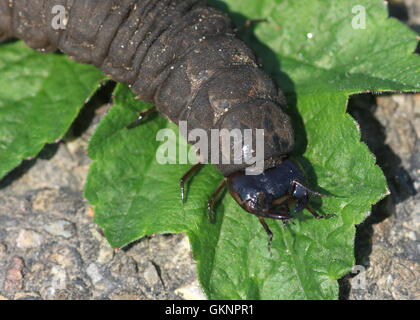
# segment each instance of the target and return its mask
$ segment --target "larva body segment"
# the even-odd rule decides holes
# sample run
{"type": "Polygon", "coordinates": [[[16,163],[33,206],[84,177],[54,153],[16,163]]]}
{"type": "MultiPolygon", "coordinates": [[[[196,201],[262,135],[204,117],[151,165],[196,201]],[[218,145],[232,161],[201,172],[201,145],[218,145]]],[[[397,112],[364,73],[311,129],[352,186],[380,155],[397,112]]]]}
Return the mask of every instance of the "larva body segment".
{"type": "MultiPolygon", "coordinates": [[[[264,157],[267,168],[274,165],[278,159],[290,153],[293,147],[293,132],[289,118],[284,112],[285,102],[272,80],[259,68],[251,50],[235,36],[230,21],[226,15],[205,5],[205,1],[195,0],[0,0],[0,39],[15,37],[23,40],[34,49],[41,51],[53,51],[58,49],[80,62],[93,64],[117,81],[128,84],[136,95],[148,102],[154,103],[161,114],[173,122],[187,121],[189,130],[201,128],[208,132],[212,129],[254,129],[265,129],[264,157]],[[68,15],[64,29],[55,30],[52,25],[55,6],[64,6],[68,15]]],[[[226,176],[248,167],[243,158],[240,164],[216,164],[217,168],[226,176]]],[[[231,157],[234,152],[232,144],[231,157]]]]}

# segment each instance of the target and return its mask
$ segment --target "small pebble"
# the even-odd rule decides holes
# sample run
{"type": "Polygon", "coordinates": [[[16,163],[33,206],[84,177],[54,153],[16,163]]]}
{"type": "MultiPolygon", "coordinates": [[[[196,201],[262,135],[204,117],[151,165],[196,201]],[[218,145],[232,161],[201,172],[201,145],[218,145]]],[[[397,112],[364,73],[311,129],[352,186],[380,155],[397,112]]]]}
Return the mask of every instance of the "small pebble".
{"type": "Polygon", "coordinates": [[[59,220],[54,222],[53,222],[45,226],[44,227],[44,231],[45,230],[52,235],[56,236],[60,236],[65,238],[69,238],[73,236],[75,232],[75,228],[73,224],[68,221],[64,220],[59,220]]]}
{"type": "Polygon", "coordinates": [[[24,229],[19,232],[16,242],[17,246],[18,247],[22,249],[29,249],[38,247],[42,244],[43,240],[43,239],[42,235],[34,231],[30,230],[26,230],[24,229]]]}
{"type": "Polygon", "coordinates": [[[160,279],[160,278],[155,266],[150,262],[149,262],[143,274],[144,278],[148,285],[152,286],[157,284],[161,282],[160,279]]]}
{"type": "Polygon", "coordinates": [[[103,277],[98,267],[95,263],[91,263],[87,268],[86,271],[88,275],[91,279],[94,284],[95,284],[101,281],[103,277]]]}
{"type": "Polygon", "coordinates": [[[195,281],[191,283],[176,289],[175,292],[181,296],[186,300],[207,300],[207,299],[198,282],[199,281],[195,281]]]}
{"type": "Polygon", "coordinates": [[[7,252],[7,246],[4,244],[0,243],[0,261],[4,260],[6,256],[7,252]]]}

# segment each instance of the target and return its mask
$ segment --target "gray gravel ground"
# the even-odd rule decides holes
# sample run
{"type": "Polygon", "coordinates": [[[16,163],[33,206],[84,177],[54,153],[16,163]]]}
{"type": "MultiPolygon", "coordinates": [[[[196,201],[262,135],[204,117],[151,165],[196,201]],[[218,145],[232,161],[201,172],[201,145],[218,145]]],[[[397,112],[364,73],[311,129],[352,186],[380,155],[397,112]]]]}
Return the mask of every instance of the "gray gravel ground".
{"type": "Polygon", "coordinates": [[[191,257],[188,239],[182,235],[164,235],[149,237],[139,241],[124,250],[114,251],[102,236],[101,231],[93,222],[93,211],[87,204],[81,192],[90,162],[86,155],[87,141],[93,129],[93,125],[82,137],[71,142],[48,146],[37,159],[27,162],[3,181],[3,186],[0,190],[0,298],[19,299],[176,299],[202,296],[195,281],[195,266],[191,257]]]}
{"type": "MultiPolygon", "coordinates": [[[[82,189],[90,161],[86,154],[87,143],[95,125],[108,106],[96,110],[93,122],[82,136],[69,142],[47,146],[37,159],[26,162],[0,183],[0,299],[181,299],[204,298],[196,280],[195,265],[191,257],[190,248],[187,238],[182,235],[162,235],[145,238],[120,251],[112,250],[93,221],[93,212],[83,198],[82,189]]],[[[367,270],[356,276],[349,275],[340,281],[342,299],[420,299],[420,255],[419,233],[420,214],[420,95],[385,95],[377,97],[362,95],[352,98],[349,109],[360,125],[363,139],[375,154],[387,177],[392,195],[376,205],[370,218],[358,228],[355,252],[358,264],[367,270]]],[[[420,32],[420,1],[416,0],[392,1],[391,13],[406,22],[416,30],[420,32]]]]}

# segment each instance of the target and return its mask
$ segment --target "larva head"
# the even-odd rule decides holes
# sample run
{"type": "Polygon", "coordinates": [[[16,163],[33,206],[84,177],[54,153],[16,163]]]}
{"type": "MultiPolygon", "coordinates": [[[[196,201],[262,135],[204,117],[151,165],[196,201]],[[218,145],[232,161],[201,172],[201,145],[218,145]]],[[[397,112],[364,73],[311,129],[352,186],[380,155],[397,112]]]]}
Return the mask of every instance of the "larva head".
{"type": "Polygon", "coordinates": [[[230,193],[240,206],[248,212],[261,217],[265,217],[277,219],[283,219],[289,212],[288,203],[292,201],[297,203],[295,210],[297,212],[302,210],[307,207],[310,194],[319,194],[314,192],[302,185],[303,175],[300,169],[290,161],[287,160],[259,175],[246,175],[245,172],[238,172],[229,176],[227,180],[230,193]]]}

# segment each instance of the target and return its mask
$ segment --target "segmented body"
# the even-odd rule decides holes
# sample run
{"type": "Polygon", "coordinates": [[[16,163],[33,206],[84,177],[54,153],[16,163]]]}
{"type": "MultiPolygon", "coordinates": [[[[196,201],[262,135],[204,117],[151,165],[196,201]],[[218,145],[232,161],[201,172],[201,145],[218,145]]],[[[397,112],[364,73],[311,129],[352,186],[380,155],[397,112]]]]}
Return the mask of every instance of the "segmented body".
{"type": "MultiPolygon", "coordinates": [[[[134,93],[143,100],[154,104],[159,112],[172,122],[187,121],[189,130],[201,128],[207,131],[214,129],[265,129],[264,156],[266,167],[274,166],[276,160],[290,153],[293,148],[293,132],[289,118],[284,112],[285,100],[273,82],[258,66],[254,54],[234,33],[230,20],[225,14],[206,6],[205,1],[195,0],[0,0],[0,41],[12,37],[24,40],[30,47],[43,52],[59,50],[80,62],[94,65],[117,81],[128,84],[134,93]],[[58,5],[63,6],[69,14],[65,29],[56,30],[51,26],[54,18],[53,7],[58,5]]],[[[217,168],[226,176],[245,168],[247,163],[235,164],[217,164],[217,168]]]]}

